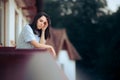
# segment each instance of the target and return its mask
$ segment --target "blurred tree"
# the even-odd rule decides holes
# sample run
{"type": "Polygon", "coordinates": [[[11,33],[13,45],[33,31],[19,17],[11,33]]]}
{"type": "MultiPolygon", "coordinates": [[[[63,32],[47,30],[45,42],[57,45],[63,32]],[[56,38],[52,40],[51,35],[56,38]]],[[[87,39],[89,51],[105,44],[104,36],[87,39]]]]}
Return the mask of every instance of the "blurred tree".
{"type": "Polygon", "coordinates": [[[52,22],[52,26],[55,28],[66,28],[68,35],[68,36],[70,40],[73,44],[80,54],[82,56],[83,60],[77,62],[77,66],[80,67],[83,65],[86,70],[87,68],[87,72],[96,72],[104,78],[106,79],[104,80],[116,80],[115,78],[117,77],[120,72],[119,70],[120,66],[120,26],[120,7],[117,12],[112,14],[109,14],[103,11],[103,8],[105,11],[106,4],[107,6],[106,0],[45,0],[44,10],[51,16],[52,22]],[[119,71],[119,73],[116,72],[119,71]]]}
{"type": "Polygon", "coordinates": [[[53,27],[59,28],[63,27],[67,27],[70,26],[70,22],[74,23],[72,22],[74,22],[78,24],[94,23],[97,22],[96,20],[99,15],[102,15],[100,9],[105,7],[106,5],[106,1],[104,0],[48,0],[50,1],[46,0],[45,1],[45,7],[44,7],[46,12],[50,14],[52,18],[52,20],[54,23],[53,22],[53,27]],[[73,20],[75,20],[76,18],[77,22],[73,20]]]}
{"type": "Polygon", "coordinates": [[[96,58],[96,52],[95,50],[97,33],[96,29],[99,29],[96,26],[96,25],[98,22],[99,17],[105,15],[105,14],[102,10],[101,12],[101,8],[104,8],[106,5],[106,1],[104,0],[52,0],[48,1],[46,0],[45,4],[45,8],[44,6],[46,12],[51,15],[52,22],[52,26],[55,28],[66,28],[67,30],[68,35],[70,40],[76,48],[80,54],[81,56],[85,57],[86,60],[90,61],[95,58],[96,58]]]}
{"type": "Polygon", "coordinates": [[[107,79],[105,80],[114,80],[118,79],[119,80],[120,78],[119,79],[120,69],[120,26],[119,28],[120,24],[120,7],[117,12],[112,14],[113,15],[108,15],[104,16],[99,19],[99,23],[97,24],[99,27],[101,37],[98,38],[100,39],[96,40],[99,42],[97,50],[97,54],[99,54],[99,58],[100,57],[98,61],[97,62],[98,64],[96,66],[97,71],[107,79]],[[104,48],[104,50],[101,49],[104,48]],[[102,51],[104,52],[101,52],[102,51]],[[99,69],[100,68],[102,69],[99,69]]]}

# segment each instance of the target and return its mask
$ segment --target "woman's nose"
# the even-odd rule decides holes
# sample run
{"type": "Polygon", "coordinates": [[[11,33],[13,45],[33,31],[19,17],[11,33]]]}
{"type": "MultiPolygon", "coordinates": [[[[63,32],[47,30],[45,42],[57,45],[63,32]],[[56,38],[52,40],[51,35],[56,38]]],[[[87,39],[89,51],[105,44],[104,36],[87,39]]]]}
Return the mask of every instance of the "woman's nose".
{"type": "Polygon", "coordinates": [[[41,23],[42,27],[44,24],[42,21],[41,23]]]}

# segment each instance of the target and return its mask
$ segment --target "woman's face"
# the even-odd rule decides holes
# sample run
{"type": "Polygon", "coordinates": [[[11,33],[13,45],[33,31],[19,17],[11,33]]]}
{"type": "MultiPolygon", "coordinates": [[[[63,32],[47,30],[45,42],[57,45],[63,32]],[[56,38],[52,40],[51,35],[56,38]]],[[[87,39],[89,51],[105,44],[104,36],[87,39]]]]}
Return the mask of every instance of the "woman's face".
{"type": "Polygon", "coordinates": [[[39,30],[43,28],[44,27],[48,26],[48,22],[46,17],[45,16],[41,16],[37,21],[37,29],[39,29],[39,30]]]}

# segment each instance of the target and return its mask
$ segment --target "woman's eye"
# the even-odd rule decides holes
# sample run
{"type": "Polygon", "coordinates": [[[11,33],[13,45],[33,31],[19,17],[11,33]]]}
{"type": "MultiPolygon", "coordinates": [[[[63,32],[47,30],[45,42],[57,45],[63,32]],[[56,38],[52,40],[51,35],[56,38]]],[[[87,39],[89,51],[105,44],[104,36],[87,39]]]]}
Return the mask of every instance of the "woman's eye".
{"type": "Polygon", "coordinates": [[[44,22],[44,25],[46,25],[46,22],[44,22]]]}
{"type": "Polygon", "coordinates": [[[42,22],[42,20],[38,20],[41,22],[42,22]]]}

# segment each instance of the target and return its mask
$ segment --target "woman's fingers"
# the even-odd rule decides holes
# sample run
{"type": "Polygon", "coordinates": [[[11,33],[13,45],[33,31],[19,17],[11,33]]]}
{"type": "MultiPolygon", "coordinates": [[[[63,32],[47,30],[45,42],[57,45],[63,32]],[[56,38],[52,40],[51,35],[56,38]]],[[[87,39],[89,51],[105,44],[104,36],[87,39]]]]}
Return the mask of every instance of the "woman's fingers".
{"type": "Polygon", "coordinates": [[[46,24],[42,29],[42,30],[46,30],[48,26],[48,23],[46,23],[46,24]]]}
{"type": "Polygon", "coordinates": [[[52,47],[53,56],[56,57],[56,53],[54,49],[52,47]]]}
{"type": "Polygon", "coordinates": [[[51,45],[49,49],[50,51],[52,56],[55,57],[56,57],[56,53],[53,47],[51,45]]]}

